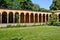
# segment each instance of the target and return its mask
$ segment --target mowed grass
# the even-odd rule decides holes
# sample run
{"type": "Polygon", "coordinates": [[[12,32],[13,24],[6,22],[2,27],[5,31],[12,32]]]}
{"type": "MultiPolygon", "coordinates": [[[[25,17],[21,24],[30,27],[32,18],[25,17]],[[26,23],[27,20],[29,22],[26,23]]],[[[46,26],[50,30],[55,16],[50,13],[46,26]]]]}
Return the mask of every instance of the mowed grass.
{"type": "Polygon", "coordinates": [[[0,40],[11,40],[15,38],[17,38],[21,40],[60,40],[60,27],[56,27],[55,25],[55,27],[51,26],[37,26],[35,27],[26,27],[14,28],[3,28],[1,29],[0,27],[0,40]]]}

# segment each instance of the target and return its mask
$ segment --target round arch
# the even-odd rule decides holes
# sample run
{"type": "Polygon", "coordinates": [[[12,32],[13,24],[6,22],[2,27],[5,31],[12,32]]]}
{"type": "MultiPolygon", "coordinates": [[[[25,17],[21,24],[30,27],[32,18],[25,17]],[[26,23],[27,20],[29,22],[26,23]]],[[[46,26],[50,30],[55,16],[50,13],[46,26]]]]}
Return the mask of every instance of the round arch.
{"type": "Polygon", "coordinates": [[[13,12],[9,12],[9,23],[13,23],[13,12]]]}
{"type": "Polygon", "coordinates": [[[24,22],[29,23],[29,13],[26,13],[26,18],[25,16],[26,20],[26,21],[24,22]]]}
{"type": "Polygon", "coordinates": [[[20,16],[20,22],[23,23],[24,23],[24,13],[22,12],[20,16]]]}
{"type": "Polygon", "coordinates": [[[59,17],[59,23],[60,21],[60,14],[58,15],[59,17]]]}
{"type": "Polygon", "coordinates": [[[19,23],[19,13],[17,11],[15,14],[15,23],[19,23]]]}
{"type": "Polygon", "coordinates": [[[3,11],[5,12],[2,12],[2,23],[7,23],[7,12],[3,11]]]}
{"type": "Polygon", "coordinates": [[[36,12],[35,17],[35,23],[38,23],[38,14],[36,12]]]}
{"type": "Polygon", "coordinates": [[[33,23],[34,21],[34,17],[33,13],[31,13],[30,18],[30,22],[33,23]]]}
{"type": "Polygon", "coordinates": [[[46,14],[46,22],[48,22],[48,14],[46,14]]]}
{"type": "Polygon", "coordinates": [[[41,24],[41,14],[39,14],[39,21],[41,24]]]}
{"type": "Polygon", "coordinates": [[[45,14],[43,14],[43,22],[45,22],[45,14]]]}

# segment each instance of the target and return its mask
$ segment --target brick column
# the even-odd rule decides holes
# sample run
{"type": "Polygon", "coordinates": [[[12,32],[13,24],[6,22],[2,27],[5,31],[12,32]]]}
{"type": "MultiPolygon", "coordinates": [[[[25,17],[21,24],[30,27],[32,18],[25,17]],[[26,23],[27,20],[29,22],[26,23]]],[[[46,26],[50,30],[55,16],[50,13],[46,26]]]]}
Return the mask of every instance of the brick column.
{"type": "Polygon", "coordinates": [[[43,14],[41,14],[41,23],[43,23],[43,14]]]}
{"type": "Polygon", "coordinates": [[[9,23],[9,12],[7,12],[7,23],[9,23]]]}
{"type": "Polygon", "coordinates": [[[31,14],[29,12],[29,24],[30,22],[30,16],[31,14]]]}
{"type": "Polygon", "coordinates": [[[2,13],[0,13],[0,19],[1,17],[0,22],[1,24],[2,22],[2,13]]]}
{"type": "Polygon", "coordinates": [[[26,23],[26,13],[24,13],[24,23],[26,23]]]}
{"type": "Polygon", "coordinates": [[[50,18],[50,14],[48,14],[48,22],[50,18]]]}
{"type": "Polygon", "coordinates": [[[57,14],[57,22],[59,22],[59,14],[57,14]]]}
{"type": "Polygon", "coordinates": [[[38,15],[38,24],[39,22],[39,13],[38,15]]]}
{"type": "Polygon", "coordinates": [[[20,22],[20,12],[19,14],[19,24],[20,22]]]}
{"type": "Polygon", "coordinates": [[[45,16],[45,24],[47,22],[46,19],[46,13],[45,16]]]}
{"type": "Polygon", "coordinates": [[[13,23],[15,23],[15,13],[13,11],[13,23]]]}
{"type": "Polygon", "coordinates": [[[49,23],[50,15],[52,14],[48,14],[48,21],[49,23]]]}
{"type": "Polygon", "coordinates": [[[2,22],[2,12],[1,14],[1,24],[2,22]]]}
{"type": "Polygon", "coordinates": [[[35,23],[35,13],[33,13],[33,23],[35,23]]]}

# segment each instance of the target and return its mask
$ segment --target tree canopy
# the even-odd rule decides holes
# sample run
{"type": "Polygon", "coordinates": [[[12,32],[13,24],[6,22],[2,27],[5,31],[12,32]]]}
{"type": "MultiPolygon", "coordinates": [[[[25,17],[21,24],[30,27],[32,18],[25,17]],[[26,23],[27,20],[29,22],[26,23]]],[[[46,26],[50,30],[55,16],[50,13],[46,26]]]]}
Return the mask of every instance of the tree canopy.
{"type": "Polygon", "coordinates": [[[30,0],[0,0],[0,8],[4,8],[11,9],[18,9],[23,10],[27,10],[40,11],[47,11],[47,10],[43,8],[39,8],[41,7],[37,4],[35,4],[30,0]]]}
{"type": "Polygon", "coordinates": [[[0,8],[7,8],[7,4],[6,4],[5,0],[0,0],[0,8]]]}
{"type": "Polygon", "coordinates": [[[8,8],[12,8],[12,9],[29,9],[29,5],[31,5],[32,4],[31,0],[9,0],[7,1],[7,0],[5,0],[8,5],[8,8]],[[28,4],[30,4],[28,5],[28,4]]]}
{"type": "Polygon", "coordinates": [[[60,10],[60,0],[53,0],[51,7],[50,5],[50,10],[60,10]]]}
{"type": "Polygon", "coordinates": [[[0,8],[6,8],[11,9],[15,9],[28,10],[40,10],[40,6],[36,4],[33,4],[31,0],[0,0],[0,8]]]}

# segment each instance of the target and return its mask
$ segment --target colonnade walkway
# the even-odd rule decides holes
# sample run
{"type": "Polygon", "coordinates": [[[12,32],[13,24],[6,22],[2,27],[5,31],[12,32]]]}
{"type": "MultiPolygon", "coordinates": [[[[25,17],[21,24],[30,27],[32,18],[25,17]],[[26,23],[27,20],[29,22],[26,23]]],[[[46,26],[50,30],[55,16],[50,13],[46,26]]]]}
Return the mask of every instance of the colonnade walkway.
{"type": "MultiPolygon", "coordinates": [[[[43,12],[33,11],[21,10],[12,10],[4,9],[0,9],[0,24],[5,24],[12,23],[10,24],[23,23],[48,23],[48,19],[50,18],[51,14],[52,13],[47,12],[43,12]],[[17,17],[16,18],[16,16],[17,16],[17,17]],[[17,19],[18,19],[18,20],[17,21],[17,19]]],[[[60,12],[55,13],[57,16],[57,21],[60,22],[60,12]]]]}

